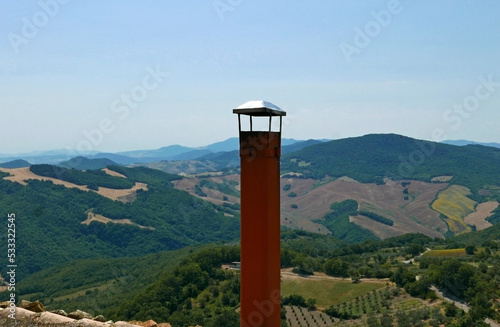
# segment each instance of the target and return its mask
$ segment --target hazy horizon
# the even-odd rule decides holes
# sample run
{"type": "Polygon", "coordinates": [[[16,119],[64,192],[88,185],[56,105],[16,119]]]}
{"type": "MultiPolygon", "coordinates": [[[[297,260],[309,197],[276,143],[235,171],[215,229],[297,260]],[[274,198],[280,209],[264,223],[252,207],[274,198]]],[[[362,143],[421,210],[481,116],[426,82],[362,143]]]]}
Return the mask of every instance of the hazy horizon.
{"type": "MultiPolygon", "coordinates": [[[[179,146],[194,149],[202,149],[217,143],[222,143],[230,140],[231,139],[236,139],[239,137],[235,136],[230,138],[212,143],[195,146],[188,146],[181,144],[166,144],[162,146],[153,148],[136,148],[117,151],[100,151],[96,150],[80,152],[61,148],[57,148],[45,150],[38,150],[26,152],[8,153],[0,153],[0,158],[10,158],[18,156],[25,156],[27,155],[35,157],[41,154],[54,153],[58,153],[66,155],[69,158],[76,156],[83,156],[101,153],[120,154],[126,154],[127,152],[142,151],[154,151],[162,148],[179,146]]],[[[488,145],[489,144],[494,147],[500,147],[500,142],[479,142],[472,140],[456,139],[458,140],[445,140],[441,143],[456,145],[452,143],[475,143],[488,145]]],[[[283,138],[289,140],[293,140],[299,142],[311,140],[328,141],[336,141],[333,139],[297,139],[293,138],[283,138]]],[[[371,134],[366,134],[359,136],[350,136],[346,138],[367,136],[371,134]]],[[[392,134],[390,133],[370,133],[373,134],[392,134]]]]}
{"type": "Polygon", "coordinates": [[[500,33],[497,17],[500,3],[490,0],[475,2],[390,0],[354,2],[332,1],[317,5],[303,2],[210,0],[203,3],[136,1],[79,2],[64,0],[41,0],[32,2],[7,2],[4,7],[4,16],[0,23],[1,38],[0,73],[3,124],[1,130],[0,154],[12,154],[70,148],[75,151],[120,152],[139,149],[155,149],[172,144],[199,147],[237,136],[237,119],[231,110],[248,100],[268,100],[288,112],[283,125],[283,137],[299,139],[338,139],[376,133],[394,133],[425,140],[468,140],[485,143],[500,142],[500,67],[500,44],[494,41],[500,33]]]}

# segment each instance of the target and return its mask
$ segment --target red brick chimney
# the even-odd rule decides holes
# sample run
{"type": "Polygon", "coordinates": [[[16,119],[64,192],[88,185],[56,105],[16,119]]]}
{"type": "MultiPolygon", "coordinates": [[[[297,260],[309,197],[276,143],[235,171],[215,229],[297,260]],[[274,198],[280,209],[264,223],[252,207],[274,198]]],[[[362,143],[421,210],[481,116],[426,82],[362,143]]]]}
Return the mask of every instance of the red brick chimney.
{"type": "Polygon", "coordinates": [[[280,170],[281,138],[282,117],[287,113],[271,103],[264,101],[250,101],[233,110],[233,113],[238,114],[240,146],[241,174],[241,291],[240,295],[241,307],[240,327],[280,327],[280,170]],[[269,130],[253,131],[253,117],[269,118],[269,130]],[[241,121],[241,115],[250,116],[250,131],[242,131],[241,121]],[[272,118],[277,116],[280,120],[279,131],[271,131],[272,118]]]}

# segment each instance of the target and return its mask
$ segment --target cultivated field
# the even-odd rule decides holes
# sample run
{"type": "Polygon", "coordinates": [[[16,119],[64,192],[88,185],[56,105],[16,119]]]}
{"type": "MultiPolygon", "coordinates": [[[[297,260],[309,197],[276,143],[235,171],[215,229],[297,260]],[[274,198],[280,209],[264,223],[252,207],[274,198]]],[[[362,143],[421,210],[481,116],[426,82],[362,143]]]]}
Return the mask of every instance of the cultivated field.
{"type": "Polygon", "coordinates": [[[320,311],[315,310],[311,311],[306,308],[295,306],[285,306],[286,314],[286,320],[289,327],[326,327],[330,327],[334,323],[334,319],[324,313],[320,311]]]}
{"type": "MultiPolygon", "coordinates": [[[[496,202],[480,204],[475,208],[476,203],[467,197],[469,190],[465,187],[443,183],[430,183],[418,181],[393,181],[387,180],[385,185],[364,184],[347,177],[319,181],[310,179],[283,177],[281,181],[281,225],[296,229],[301,229],[318,233],[329,234],[328,229],[313,220],[322,219],[326,214],[331,212],[330,204],[348,199],[355,199],[359,204],[359,209],[375,213],[394,221],[394,226],[389,226],[363,216],[350,217],[351,221],[369,230],[382,239],[408,233],[420,233],[433,237],[443,237],[448,230],[458,233],[470,231],[468,224],[476,225],[478,230],[486,228],[489,224],[485,219],[490,216],[496,202]],[[447,218],[441,219],[440,214],[447,218]]],[[[175,187],[218,205],[239,204],[239,175],[215,176],[204,178],[186,178],[173,182],[175,187]]]]}
{"type": "Polygon", "coordinates": [[[317,224],[311,226],[311,219],[321,219],[326,214],[331,212],[330,205],[335,202],[339,202],[348,199],[355,199],[360,205],[360,210],[367,210],[386,217],[394,221],[394,226],[388,226],[365,217],[351,217],[352,221],[368,229],[378,236],[384,238],[409,233],[419,232],[434,237],[441,237],[446,231],[446,226],[439,218],[439,214],[428,207],[439,191],[447,186],[447,184],[436,184],[413,181],[407,186],[408,192],[408,200],[405,200],[404,188],[400,182],[387,181],[385,185],[365,184],[344,179],[340,179],[319,184],[312,180],[288,178],[281,181],[283,185],[290,185],[289,191],[281,193],[282,225],[285,217],[290,225],[297,224],[296,228],[302,228],[306,230],[316,231],[323,226],[317,224]],[[289,197],[290,192],[294,192],[297,197],[289,197]],[[296,209],[292,208],[292,204],[296,205],[296,209]],[[308,221],[307,225],[304,221],[308,221]]]}
{"type": "Polygon", "coordinates": [[[336,305],[353,300],[357,297],[365,294],[385,287],[389,282],[388,280],[366,279],[362,279],[362,283],[353,284],[350,278],[346,279],[336,278],[322,274],[316,273],[312,276],[306,277],[300,276],[285,270],[282,273],[282,296],[288,296],[294,294],[302,295],[306,299],[312,298],[316,300],[317,308],[326,308],[331,305],[336,305]]]}
{"type": "MultiPolygon", "coordinates": [[[[205,196],[200,195],[196,190],[197,185],[199,186],[201,179],[197,178],[185,178],[173,181],[174,186],[178,189],[186,191],[202,199],[221,206],[224,202],[235,203],[239,203],[240,200],[238,196],[233,195],[225,193],[219,190],[207,187],[199,187],[205,196]],[[225,197],[227,200],[225,201],[225,197]]],[[[232,187],[232,191],[239,192],[239,175],[229,175],[221,177],[210,177],[203,179],[220,185],[227,185],[232,182],[238,185],[232,187]]]]}
{"type": "Polygon", "coordinates": [[[467,224],[476,226],[476,230],[482,230],[492,226],[486,219],[493,214],[493,212],[499,205],[498,201],[491,201],[489,202],[481,203],[476,206],[476,211],[470,214],[465,217],[464,222],[467,224]]]}
{"type": "Polygon", "coordinates": [[[418,321],[428,320],[432,309],[440,311],[439,306],[441,301],[428,301],[412,297],[404,291],[386,280],[380,280],[374,279],[364,280],[359,284],[354,284],[348,279],[336,278],[317,273],[309,277],[300,277],[286,270],[282,272],[282,295],[287,296],[293,294],[299,295],[306,299],[315,299],[318,309],[293,306],[285,306],[286,314],[286,320],[289,326],[296,327],[320,327],[343,326],[367,326],[367,320],[370,315],[380,318],[383,314],[392,321],[396,322],[396,316],[403,311],[409,317],[416,317],[418,321]],[[325,313],[333,314],[334,318],[325,313]]]}
{"type": "MultiPolygon", "coordinates": [[[[450,187],[440,192],[437,199],[432,204],[432,208],[447,217],[444,219],[450,230],[456,234],[470,231],[471,229],[464,221],[466,216],[474,212],[475,208],[476,202],[467,197],[470,193],[469,189],[465,187],[457,185],[451,185],[450,187]]],[[[479,216],[475,218],[478,219],[479,216]]]]}
{"type": "Polygon", "coordinates": [[[423,256],[430,257],[449,257],[447,258],[466,256],[466,252],[465,249],[437,249],[439,250],[434,250],[428,251],[423,254],[423,256]]]}

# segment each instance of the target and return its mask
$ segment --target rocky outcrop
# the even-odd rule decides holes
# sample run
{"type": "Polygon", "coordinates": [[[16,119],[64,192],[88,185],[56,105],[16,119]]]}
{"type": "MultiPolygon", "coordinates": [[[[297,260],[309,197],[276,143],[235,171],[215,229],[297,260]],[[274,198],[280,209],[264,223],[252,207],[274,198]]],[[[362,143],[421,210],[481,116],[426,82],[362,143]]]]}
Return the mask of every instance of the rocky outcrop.
{"type": "Polygon", "coordinates": [[[68,317],[77,320],[86,319],[93,320],[93,316],[90,314],[86,312],[80,310],[76,310],[68,314],[68,317]]]}
{"type": "Polygon", "coordinates": [[[67,317],[69,315],[63,310],[56,310],[52,311],[49,311],[52,313],[67,317]]]}
{"type": "Polygon", "coordinates": [[[88,313],[78,310],[68,314],[62,310],[50,312],[45,311],[43,304],[38,301],[32,302],[26,301],[22,301],[19,307],[11,307],[8,302],[0,304],[0,326],[31,327],[139,327],[171,327],[170,324],[158,324],[152,320],[144,322],[126,322],[120,321],[116,322],[108,321],[101,315],[94,318],[88,313]]]}
{"type": "Polygon", "coordinates": [[[41,302],[38,301],[32,302],[24,300],[22,300],[19,306],[19,307],[30,311],[37,312],[43,312],[45,311],[44,306],[41,302]]]}
{"type": "Polygon", "coordinates": [[[151,320],[147,320],[149,321],[143,322],[133,321],[129,322],[138,326],[145,327],[158,327],[158,325],[155,321],[151,320]]]}

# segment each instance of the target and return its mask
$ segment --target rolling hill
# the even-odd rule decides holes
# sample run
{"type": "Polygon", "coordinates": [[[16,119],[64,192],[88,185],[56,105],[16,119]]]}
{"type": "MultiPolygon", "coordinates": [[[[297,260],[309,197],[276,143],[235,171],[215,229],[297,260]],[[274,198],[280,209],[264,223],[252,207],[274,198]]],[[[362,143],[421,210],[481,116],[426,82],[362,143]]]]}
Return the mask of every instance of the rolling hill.
{"type": "Polygon", "coordinates": [[[91,159],[84,157],[79,156],[71,159],[67,161],[61,162],[58,166],[67,168],[71,168],[81,170],[92,170],[101,169],[106,167],[110,165],[117,165],[117,163],[107,158],[91,159]]]}
{"type": "MultiPolygon", "coordinates": [[[[350,216],[349,222],[367,229],[377,237],[384,238],[414,232],[418,232],[433,237],[451,236],[475,229],[483,229],[499,221],[500,181],[500,149],[476,145],[462,147],[419,140],[393,134],[376,134],[360,137],[317,143],[282,155],[281,225],[321,233],[333,233],[320,221],[331,212],[330,206],[334,203],[350,199],[357,201],[360,214],[350,216]],[[466,202],[468,207],[458,210],[452,209],[466,202]],[[384,219],[393,222],[389,225],[382,223],[384,219]],[[461,191],[454,192],[454,188],[461,191]]],[[[215,204],[238,205],[239,199],[234,193],[238,186],[232,186],[232,192],[227,192],[229,182],[240,180],[236,175],[177,180],[173,183],[176,187],[215,204]]]]}
{"type": "MultiPolygon", "coordinates": [[[[42,299],[50,308],[84,309],[116,319],[157,319],[178,326],[206,323],[219,326],[218,319],[225,316],[237,319],[239,280],[233,272],[220,270],[221,265],[238,259],[238,247],[223,245],[206,247],[206,243],[237,243],[239,231],[239,170],[225,159],[235,162],[235,152],[218,153],[220,162],[204,169],[212,169],[211,176],[183,177],[148,168],[111,165],[104,169],[79,170],[47,165],[33,165],[29,168],[2,168],[0,174],[0,207],[5,215],[16,213],[16,245],[20,296],[31,300],[42,299]],[[230,169],[213,173],[222,166],[230,169]]],[[[426,274],[426,268],[399,263],[416,248],[418,254],[427,247],[448,248],[465,253],[464,247],[471,244],[487,248],[490,254],[480,249],[473,260],[488,262],[479,268],[463,264],[483,281],[497,269],[499,228],[500,214],[499,150],[479,145],[457,146],[427,142],[392,134],[376,135],[319,143],[315,141],[292,145],[282,158],[281,194],[282,266],[308,274],[318,271],[337,277],[388,278],[402,287],[399,273],[426,274]]],[[[202,161],[177,160],[179,173],[202,161]]],[[[437,265],[431,265],[428,276],[434,276],[437,265]]],[[[5,229],[0,241],[7,243],[5,229]]]]}
{"type": "Polygon", "coordinates": [[[409,179],[431,182],[433,177],[446,176],[452,176],[451,183],[464,185],[472,189],[477,193],[483,187],[499,183],[500,177],[500,149],[475,145],[460,147],[434,142],[418,140],[395,134],[373,134],[364,136],[333,141],[311,146],[290,154],[283,156],[281,171],[299,173],[303,176],[322,180],[326,176],[339,177],[348,176],[360,182],[369,183],[383,183],[383,178],[388,177],[396,180],[409,179]]]}
{"type": "Polygon", "coordinates": [[[3,168],[19,168],[28,167],[31,165],[28,161],[20,159],[16,159],[8,162],[0,163],[0,167],[3,168]]]}
{"type": "MultiPolygon", "coordinates": [[[[109,166],[107,170],[91,170],[83,171],[46,165],[37,165],[16,170],[3,169],[0,190],[0,204],[5,213],[14,212],[19,217],[19,247],[29,255],[23,257],[26,263],[21,270],[21,276],[75,258],[110,257],[137,255],[142,241],[144,251],[148,253],[215,241],[229,241],[238,238],[239,194],[239,177],[232,163],[237,160],[237,151],[219,153],[220,162],[180,160],[176,162],[178,172],[189,172],[189,165],[201,165],[192,168],[193,172],[212,171],[225,167],[232,167],[218,176],[186,178],[143,167],[109,166]],[[79,250],[65,246],[74,238],[79,250]]],[[[456,146],[417,140],[394,134],[377,134],[328,142],[312,141],[300,142],[283,147],[282,165],[281,224],[286,227],[319,233],[337,235],[331,224],[326,223],[332,213],[332,205],[347,200],[355,200],[358,208],[343,221],[344,227],[355,230],[360,227],[369,232],[350,233],[350,243],[369,238],[386,238],[403,234],[417,232],[433,237],[445,237],[485,228],[500,221],[500,170],[500,149],[478,145],[456,146]],[[466,204],[461,210],[454,209],[461,204],[466,204]]],[[[81,162],[104,164],[110,161],[82,160],[81,162]]]]}
{"type": "MultiPolygon", "coordinates": [[[[18,265],[17,276],[21,278],[40,270],[75,259],[94,258],[129,257],[205,243],[231,241],[239,237],[239,220],[225,215],[219,207],[192,196],[186,192],[175,189],[171,182],[181,177],[142,167],[130,168],[110,165],[106,171],[94,170],[82,171],[47,165],[35,165],[28,168],[4,169],[0,173],[0,206],[3,217],[14,212],[16,232],[16,253],[22,253],[16,261],[18,265]]],[[[2,228],[1,242],[7,243],[7,223],[2,228]]],[[[7,256],[2,262],[6,268],[7,256]]],[[[6,275],[3,267],[0,275],[6,275]]]]}

